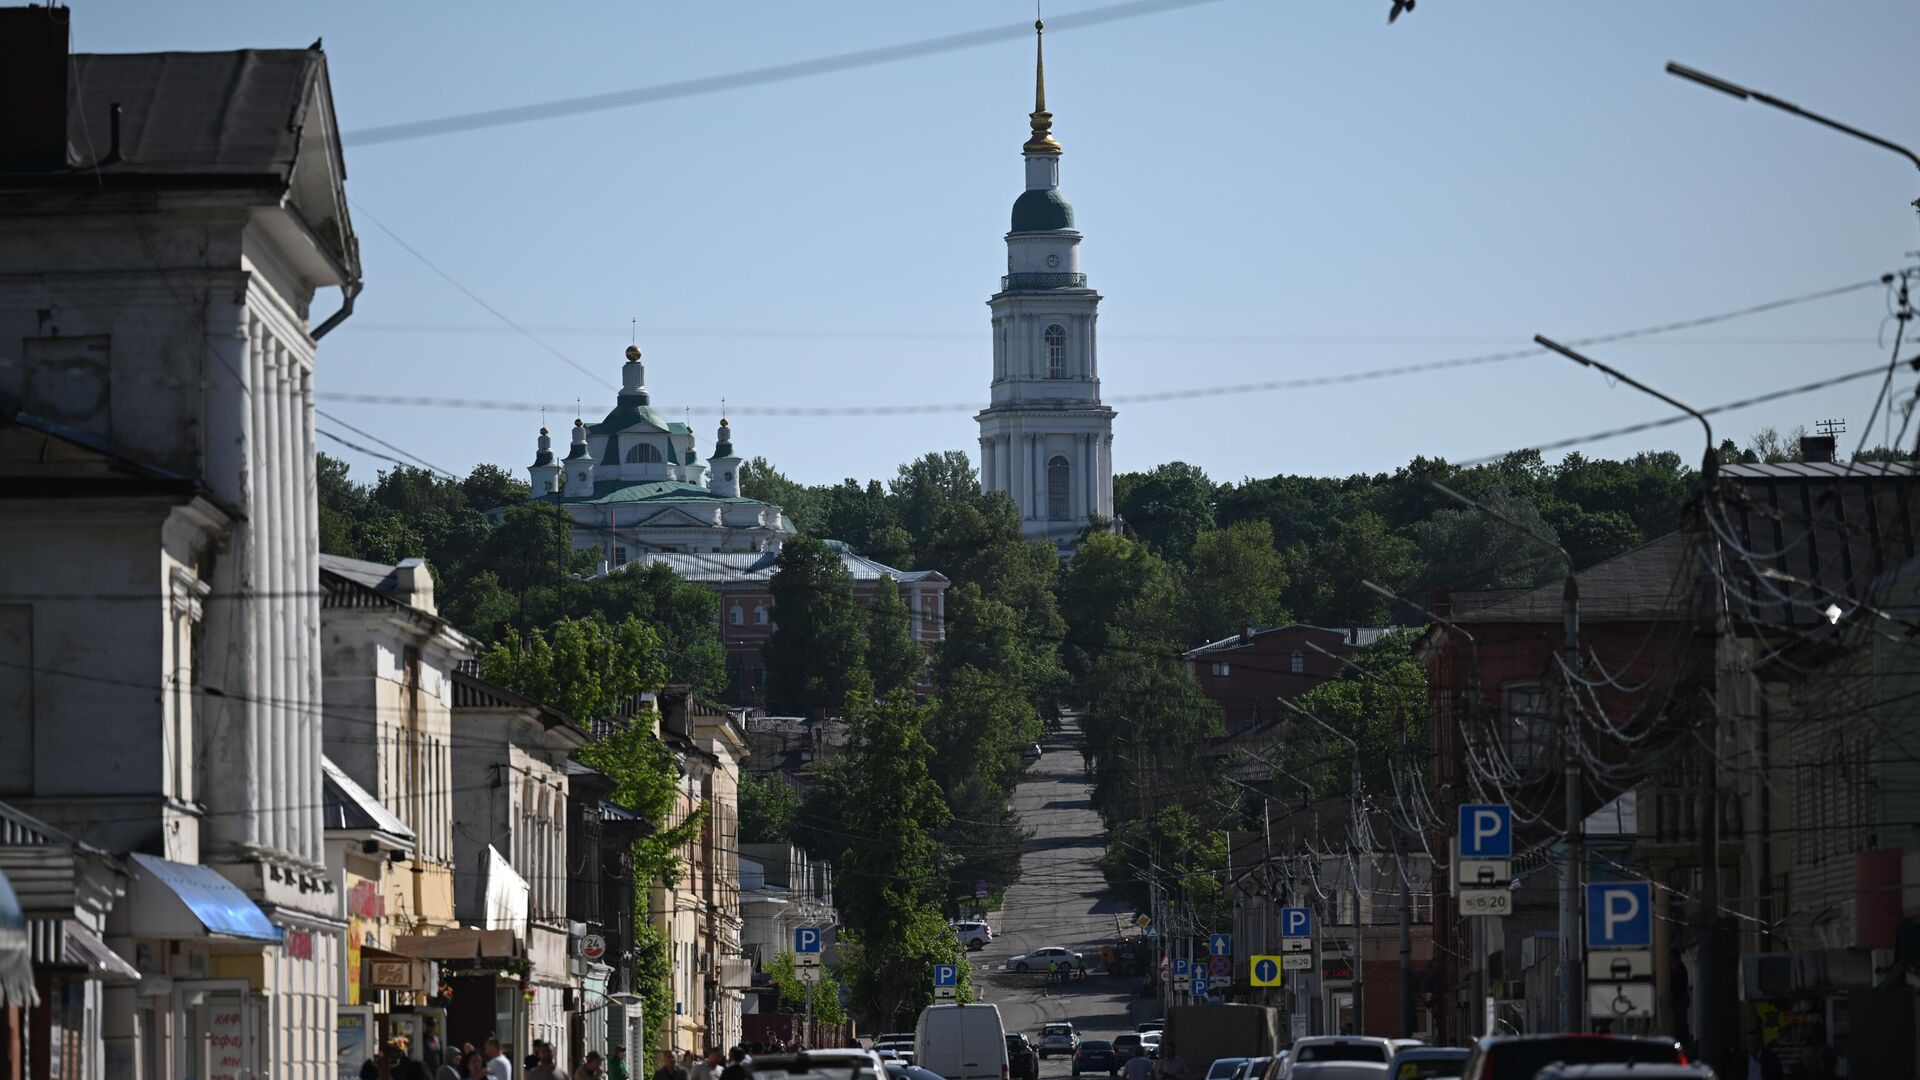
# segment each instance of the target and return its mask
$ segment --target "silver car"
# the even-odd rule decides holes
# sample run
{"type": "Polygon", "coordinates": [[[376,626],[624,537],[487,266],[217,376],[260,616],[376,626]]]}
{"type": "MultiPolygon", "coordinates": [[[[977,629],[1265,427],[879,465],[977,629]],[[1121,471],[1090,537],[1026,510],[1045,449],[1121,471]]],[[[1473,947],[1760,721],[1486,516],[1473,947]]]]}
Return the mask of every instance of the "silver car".
{"type": "Polygon", "coordinates": [[[1061,947],[1043,947],[1010,959],[1006,964],[1006,969],[1017,973],[1046,972],[1054,963],[1064,968],[1076,968],[1083,962],[1081,954],[1061,947]]]}

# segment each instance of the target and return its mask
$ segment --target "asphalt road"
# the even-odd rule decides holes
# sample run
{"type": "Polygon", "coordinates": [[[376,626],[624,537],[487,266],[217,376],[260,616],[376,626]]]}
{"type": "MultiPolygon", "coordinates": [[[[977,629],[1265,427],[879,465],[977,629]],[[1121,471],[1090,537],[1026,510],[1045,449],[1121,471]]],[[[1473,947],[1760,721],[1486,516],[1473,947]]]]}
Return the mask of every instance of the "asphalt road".
{"type": "MultiPolygon", "coordinates": [[[[1045,752],[1013,794],[1013,807],[1032,834],[1023,856],[1021,881],[1007,891],[1004,909],[988,919],[997,937],[985,949],[972,954],[975,994],[999,1007],[1006,1030],[1025,1032],[1036,1044],[1041,1023],[1065,1019],[1074,1023],[1082,1038],[1112,1038],[1159,1011],[1152,999],[1137,997],[1139,977],[1110,977],[1098,972],[1098,946],[1115,939],[1121,925],[1135,914],[1130,906],[1110,899],[1099,867],[1106,833],[1090,802],[1091,787],[1084,777],[1080,735],[1074,718],[1068,717],[1060,734],[1041,744],[1045,752]],[[1044,974],[1020,975],[1003,970],[1008,958],[1046,946],[1063,946],[1086,954],[1089,976],[1048,987],[1044,974]]],[[[1041,1062],[1041,1076],[1070,1076],[1070,1060],[1062,1055],[1041,1062]]]]}

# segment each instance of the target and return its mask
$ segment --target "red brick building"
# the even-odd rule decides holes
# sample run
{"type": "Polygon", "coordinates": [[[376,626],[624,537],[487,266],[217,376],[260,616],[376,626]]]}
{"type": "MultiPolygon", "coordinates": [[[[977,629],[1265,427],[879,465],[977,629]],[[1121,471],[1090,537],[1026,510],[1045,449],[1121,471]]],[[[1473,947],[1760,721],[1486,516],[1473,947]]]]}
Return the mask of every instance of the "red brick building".
{"type": "Polygon", "coordinates": [[[1222,709],[1227,740],[1261,736],[1281,719],[1292,716],[1279,702],[1292,699],[1337,675],[1342,667],[1340,660],[1373,643],[1386,630],[1369,627],[1330,628],[1296,624],[1266,629],[1248,628],[1237,635],[1212,642],[1184,653],[1182,657],[1207,696],[1222,709]]]}

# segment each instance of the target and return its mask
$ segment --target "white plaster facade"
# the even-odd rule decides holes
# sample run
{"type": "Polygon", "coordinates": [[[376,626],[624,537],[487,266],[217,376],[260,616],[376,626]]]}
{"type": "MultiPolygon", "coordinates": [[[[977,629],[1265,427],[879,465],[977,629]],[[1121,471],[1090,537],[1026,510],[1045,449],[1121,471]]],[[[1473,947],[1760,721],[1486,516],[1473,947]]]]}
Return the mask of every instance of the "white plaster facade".
{"type": "Polygon", "coordinates": [[[215,868],[272,922],[268,937],[243,943],[182,927],[157,930],[145,905],[117,904],[107,923],[108,943],[142,973],[141,983],[107,990],[101,1017],[113,1073],[148,1080],[204,1074],[205,1024],[243,1016],[246,1068],[271,1064],[275,1080],[334,1080],[334,998],[338,983],[341,898],[323,863],[313,380],[317,336],[308,314],[320,289],[359,290],[358,249],[345,212],[344,172],[324,54],[316,50],[67,56],[63,9],[56,34],[19,20],[57,18],[49,9],[14,9],[0,36],[30,33],[56,51],[51,100],[67,102],[48,158],[30,129],[0,132],[0,308],[0,534],[0,651],[10,662],[0,683],[0,795],[93,846],[215,868]],[[160,87],[182,78],[231,96],[185,109],[160,87]],[[110,103],[124,143],[106,149],[87,137],[106,130],[110,103]],[[209,135],[205,115],[228,118],[209,135]]]}
{"type": "Polygon", "coordinates": [[[1112,424],[1116,412],[1100,402],[1097,338],[1099,294],[1087,287],[1080,261],[1081,234],[1075,230],[1071,207],[1059,191],[1060,148],[1051,136],[1042,75],[1032,120],[1035,136],[1024,148],[1026,191],[1015,204],[1007,244],[1007,274],[989,303],[993,320],[993,368],[990,405],[979,414],[981,479],[985,490],[1008,493],[1020,508],[1024,535],[1068,548],[1093,517],[1112,519],[1112,424]]]}

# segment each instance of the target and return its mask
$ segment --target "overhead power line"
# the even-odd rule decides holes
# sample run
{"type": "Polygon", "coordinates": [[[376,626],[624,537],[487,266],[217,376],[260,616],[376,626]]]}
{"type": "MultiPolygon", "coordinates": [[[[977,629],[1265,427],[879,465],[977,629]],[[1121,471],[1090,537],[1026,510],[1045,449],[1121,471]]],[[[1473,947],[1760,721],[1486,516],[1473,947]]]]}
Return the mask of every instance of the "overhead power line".
{"type": "MultiPolygon", "coordinates": [[[[1033,33],[1032,23],[1022,22],[803,60],[629,89],[373,127],[345,134],[344,144],[359,147],[559,118],[796,80],[1022,39],[1033,33]]],[[[1047,30],[1060,33],[1219,1],[1215,0],[1136,0],[1047,19],[1047,30]]]]}

